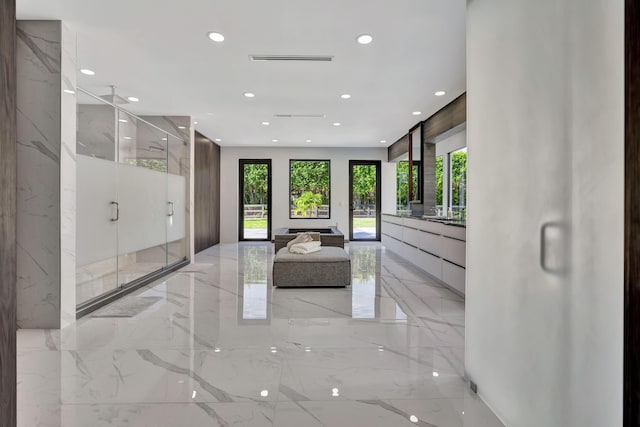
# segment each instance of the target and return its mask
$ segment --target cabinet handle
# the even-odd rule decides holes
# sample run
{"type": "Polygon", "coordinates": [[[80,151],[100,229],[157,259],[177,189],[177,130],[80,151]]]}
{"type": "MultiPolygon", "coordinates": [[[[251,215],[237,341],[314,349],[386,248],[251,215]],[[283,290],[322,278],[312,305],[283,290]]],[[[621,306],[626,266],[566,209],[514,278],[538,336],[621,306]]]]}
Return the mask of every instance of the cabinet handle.
{"type": "Polygon", "coordinates": [[[170,217],[174,216],[174,203],[172,202],[168,202],[168,204],[171,208],[171,210],[169,214],[167,215],[170,217]]]}
{"type": "Polygon", "coordinates": [[[116,207],[116,217],[111,219],[112,222],[115,222],[119,220],[119,203],[114,201],[110,202],[110,205],[115,205],[116,207]]]}
{"type": "Polygon", "coordinates": [[[548,266],[546,261],[547,255],[546,241],[547,241],[546,235],[549,228],[555,227],[562,230],[562,224],[555,222],[546,222],[541,226],[540,231],[540,266],[542,270],[548,273],[558,274],[563,272],[560,268],[553,268],[548,266]]]}

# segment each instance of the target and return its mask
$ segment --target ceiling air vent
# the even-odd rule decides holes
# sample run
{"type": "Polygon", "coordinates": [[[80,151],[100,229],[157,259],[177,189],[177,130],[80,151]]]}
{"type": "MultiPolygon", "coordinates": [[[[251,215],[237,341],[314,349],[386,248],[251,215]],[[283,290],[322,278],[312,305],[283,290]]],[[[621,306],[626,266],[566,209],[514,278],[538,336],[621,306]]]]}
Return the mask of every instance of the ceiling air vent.
{"type": "Polygon", "coordinates": [[[300,61],[323,62],[330,62],[333,60],[333,56],[323,55],[249,55],[250,61],[300,61]]]}
{"type": "Polygon", "coordinates": [[[278,118],[324,118],[327,116],[324,114],[275,114],[274,116],[278,118]]]}

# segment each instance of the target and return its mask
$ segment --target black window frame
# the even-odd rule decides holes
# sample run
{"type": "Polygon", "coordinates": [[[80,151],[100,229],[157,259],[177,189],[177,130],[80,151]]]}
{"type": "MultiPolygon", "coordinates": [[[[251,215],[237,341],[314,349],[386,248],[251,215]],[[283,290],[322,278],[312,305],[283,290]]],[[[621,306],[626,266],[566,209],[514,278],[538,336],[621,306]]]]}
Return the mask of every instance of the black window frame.
{"type": "Polygon", "coordinates": [[[289,220],[324,220],[331,219],[331,213],[332,209],[331,196],[332,183],[331,178],[331,159],[289,159],[289,185],[288,202],[289,220]],[[327,170],[329,181],[328,197],[329,205],[328,212],[328,216],[318,217],[304,217],[292,216],[291,206],[292,202],[292,185],[291,174],[293,162],[327,162],[327,170]]]}

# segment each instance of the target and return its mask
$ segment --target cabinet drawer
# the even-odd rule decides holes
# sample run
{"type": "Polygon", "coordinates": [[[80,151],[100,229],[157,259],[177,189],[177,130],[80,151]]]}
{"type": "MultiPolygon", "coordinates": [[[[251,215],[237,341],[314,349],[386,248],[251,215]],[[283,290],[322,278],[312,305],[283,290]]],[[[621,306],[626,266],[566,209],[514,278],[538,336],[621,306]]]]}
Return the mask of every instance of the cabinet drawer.
{"type": "Polygon", "coordinates": [[[403,242],[402,246],[402,250],[401,255],[408,261],[414,264],[415,264],[416,257],[416,253],[417,249],[403,242]]]}
{"type": "Polygon", "coordinates": [[[434,234],[422,231],[419,232],[420,239],[420,243],[418,246],[425,251],[430,253],[436,256],[441,256],[441,241],[443,238],[439,235],[434,234]]]}
{"type": "Polygon", "coordinates": [[[418,250],[416,257],[416,262],[413,262],[420,268],[439,279],[442,279],[442,260],[439,258],[427,253],[423,251],[418,250]]]}
{"type": "Polygon", "coordinates": [[[449,238],[447,237],[442,237],[442,246],[441,244],[442,251],[440,255],[442,258],[460,266],[465,267],[466,265],[466,242],[449,238]]]}
{"type": "Polygon", "coordinates": [[[384,222],[382,224],[382,232],[398,239],[398,240],[402,240],[403,238],[403,227],[392,223],[384,222]]]}
{"type": "Polygon", "coordinates": [[[401,225],[403,224],[403,219],[404,218],[391,215],[384,215],[383,213],[382,217],[382,221],[386,221],[387,222],[396,224],[401,225]]]}
{"type": "Polygon", "coordinates": [[[421,236],[422,232],[418,230],[410,228],[404,227],[403,230],[403,240],[411,245],[418,247],[420,247],[421,241],[421,236]]]}
{"type": "Polygon", "coordinates": [[[419,229],[423,229],[423,226],[425,221],[413,218],[404,218],[404,225],[413,228],[419,229]]]}
{"type": "Polygon", "coordinates": [[[402,243],[394,238],[387,235],[383,234],[381,239],[383,245],[386,249],[391,251],[398,255],[401,255],[401,247],[402,243]]]}
{"type": "Polygon", "coordinates": [[[455,239],[464,240],[466,240],[466,228],[464,227],[455,226],[447,225],[443,225],[442,231],[441,234],[445,236],[451,237],[455,239]]]}
{"type": "Polygon", "coordinates": [[[450,286],[460,292],[465,293],[465,269],[453,264],[443,260],[442,263],[442,280],[450,286]]]}

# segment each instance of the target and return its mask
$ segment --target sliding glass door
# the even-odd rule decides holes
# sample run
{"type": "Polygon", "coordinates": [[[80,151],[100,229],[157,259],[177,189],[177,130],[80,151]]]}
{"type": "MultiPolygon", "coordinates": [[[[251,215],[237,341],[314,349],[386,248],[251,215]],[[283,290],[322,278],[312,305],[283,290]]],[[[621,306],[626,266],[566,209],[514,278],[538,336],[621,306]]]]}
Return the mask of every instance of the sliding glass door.
{"type": "Polygon", "coordinates": [[[240,159],[239,162],[239,241],[252,240],[271,240],[271,159],[265,159],[253,160],[245,159],[240,159]]]}
{"type": "Polygon", "coordinates": [[[120,289],[152,277],[187,258],[187,178],[189,158],[188,145],[180,138],[162,130],[148,121],[124,111],[100,98],[79,89],[78,95],[77,170],[77,266],[76,270],[77,302],[80,309],[120,289]]]}
{"type": "Polygon", "coordinates": [[[349,238],[351,241],[358,240],[380,240],[380,179],[381,161],[371,161],[349,160],[349,190],[350,198],[349,221],[349,238]]]}

